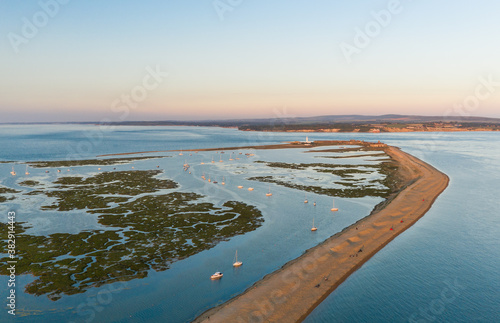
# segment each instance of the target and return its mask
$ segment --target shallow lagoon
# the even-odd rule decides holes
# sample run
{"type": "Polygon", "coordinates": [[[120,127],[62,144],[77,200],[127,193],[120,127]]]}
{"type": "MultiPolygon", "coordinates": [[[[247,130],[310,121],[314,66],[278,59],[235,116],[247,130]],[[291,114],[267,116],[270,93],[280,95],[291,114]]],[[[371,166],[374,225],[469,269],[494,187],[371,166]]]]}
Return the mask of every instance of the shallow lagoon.
{"type": "MultiPolygon", "coordinates": [[[[378,165],[382,160],[377,157],[361,157],[339,163],[334,159],[318,158],[327,155],[356,156],[357,152],[335,153],[309,152],[305,149],[258,150],[245,149],[232,154],[209,151],[199,152],[169,152],[134,155],[132,157],[166,157],[138,160],[108,165],[90,165],[79,162],[71,164],[51,163],[30,168],[30,175],[19,174],[23,165],[16,165],[18,176],[5,178],[2,184],[21,191],[8,205],[17,211],[17,222],[25,222],[29,236],[71,234],[78,240],[82,232],[116,229],[99,220],[101,214],[106,214],[114,209],[120,210],[119,204],[132,202],[149,197],[160,201],[165,194],[197,193],[196,205],[205,203],[220,209],[228,201],[241,201],[260,210],[264,222],[243,235],[231,236],[207,250],[201,249],[189,257],[169,263],[167,270],[149,270],[146,278],[137,279],[134,275],[120,282],[88,285],[85,289],[72,288],[65,294],[49,294],[56,302],[47,303],[45,289],[37,289],[41,296],[35,298],[27,293],[19,297],[18,314],[38,312],[25,318],[30,320],[34,318],[62,320],[68,317],[86,320],[95,314],[99,320],[119,320],[142,317],[159,319],[167,316],[171,322],[189,321],[204,310],[241,292],[259,279],[328,237],[368,214],[374,205],[383,200],[379,197],[370,197],[350,199],[336,199],[336,205],[341,211],[334,214],[330,211],[332,197],[306,192],[310,203],[304,203],[304,191],[247,179],[256,176],[276,176],[307,185],[330,185],[341,190],[343,176],[323,172],[321,167],[304,167],[300,171],[270,166],[266,163],[276,161],[300,164],[345,164],[378,165]],[[136,172],[156,172],[153,177],[160,181],[174,181],[177,185],[166,185],[144,194],[136,190],[132,179],[130,188],[116,186],[124,180],[113,176],[121,174],[130,175],[136,172]],[[97,303],[99,312],[85,301],[104,294],[112,296],[113,301],[108,304],[97,303]],[[237,270],[231,267],[236,248],[245,265],[237,270]],[[225,277],[220,281],[211,281],[207,278],[215,271],[222,271],[225,277]],[[82,191],[79,187],[90,187],[102,193],[94,198],[91,191],[82,191]],[[313,216],[319,231],[313,234],[309,231],[313,216]],[[141,302],[151,302],[151,306],[145,306],[133,295],[140,295],[141,302]],[[185,162],[192,166],[186,171],[182,170],[185,162]],[[57,313],[50,312],[47,308],[57,308],[57,313]],[[25,180],[37,181],[26,186],[25,180]],[[119,194],[111,194],[113,186],[119,194]],[[264,195],[271,189],[272,197],[264,195]],[[85,207],[79,200],[86,198],[85,207]],[[103,187],[94,185],[105,182],[103,187]]],[[[99,261],[95,257],[97,248],[90,248],[87,258],[77,258],[85,270],[80,275],[87,284],[94,280],[83,275],[88,270],[94,272],[99,261]]],[[[111,250],[120,237],[112,231],[112,237],[100,231],[92,235],[96,241],[106,240],[105,250],[111,250]]],[[[382,180],[384,176],[367,172],[356,180],[357,184],[370,185],[369,181],[382,180]]],[[[52,271],[68,265],[69,258],[61,253],[52,261],[57,263],[52,271]]],[[[114,262],[127,262],[133,254],[121,255],[114,262]]],[[[189,246],[194,236],[182,241],[189,246]]],[[[1,164],[0,168],[8,169],[12,164],[1,164]]],[[[51,245],[54,238],[43,243],[51,245]]],[[[133,209],[132,205],[125,204],[126,208],[133,209]]],[[[136,277],[146,277],[141,273],[136,277]]],[[[109,267],[112,263],[101,266],[109,267]]]]}

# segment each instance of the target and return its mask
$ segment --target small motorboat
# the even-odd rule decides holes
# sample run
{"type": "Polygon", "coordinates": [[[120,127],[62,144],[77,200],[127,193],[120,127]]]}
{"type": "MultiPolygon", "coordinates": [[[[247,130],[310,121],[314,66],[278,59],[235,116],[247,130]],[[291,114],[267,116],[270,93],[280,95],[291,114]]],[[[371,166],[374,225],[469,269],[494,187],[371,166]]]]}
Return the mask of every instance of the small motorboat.
{"type": "Polygon", "coordinates": [[[212,275],[211,275],[210,279],[215,280],[219,279],[223,277],[223,274],[220,272],[216,272],[212,275]]]}

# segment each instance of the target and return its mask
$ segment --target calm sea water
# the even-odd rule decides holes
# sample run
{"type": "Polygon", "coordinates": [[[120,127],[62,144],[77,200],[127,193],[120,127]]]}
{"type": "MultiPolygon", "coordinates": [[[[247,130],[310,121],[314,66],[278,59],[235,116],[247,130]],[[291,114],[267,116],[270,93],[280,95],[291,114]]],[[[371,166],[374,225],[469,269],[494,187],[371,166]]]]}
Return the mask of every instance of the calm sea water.
{"type": "MultiPolygon", "coordinates": [[[[415,133],[410,134],[308,134],[311,140],[332,139],[380,140],[395,145],[435,166],[450,177],[450,186],[438,199],[430,211],[414,226],[398,237],[355,273],[309,316],[307,322],[472,322],[500,322],[500,249],[500,219],[497,212],[500,207],[500,133],[415,133]]],[[[334,221],[321,212],[322,205],[330,205],[331,199],[320,196],[309,196],[319,201],[317,212],[304,205],[299,209],[294,202],[302,200],[304,195],[288,189],[275,187],[271,206],[256,196],[236,196],[264,210],[264,226],[255,231],[219,244],[215,247],[173,264],[170,270],[162,272],[150,271],[148,278],[131,281],[123,285],[114,284],[92,289],[84,294],[66,296],[56,302],[23,293],[20,286],[17,301],[19,313],[15,321],[49,321],[188,322],[205,310],[240,293],[264,276],[359,218],[367,215],[379,199],[373,198],[338,200],[341,211],[334,221]],[[310,227],[310,212],[315,212],[316,222],[322,229],[313,236],[297,227],[310,227]],[[231,261],[236,248],[246,264],[237,271],[232,270],[231,261]],[[217,270],[222,270],[225,275],[220,282],[212,282],[206,277],[217,270]],[[279,207],[283,210],[270,214],[265,210],[279,207]]],[[[182,127],[121,127],[103,130],[95,126],[63,125],[51,126],[0,126],[0,161],[54,160],[92,158],[100,154],[177,149],[241,146],[305,139],[303,134],[238,132],[234,129],[182,127]]],[[[9,209],[16,209],[19,219],[35,223],[32,234],[46,234],[54,232],[77,232],[95,227],[95,218],[70,213],[55,224],[54,218],[61,219],[61,214],[47,212],[41,213],[23,201],[2,205],[0,211],[5,215],[9,209]]],[[[171,158],[165,165],[166,175],[181,183],[183,189],[212,196],[211,202],[235,197],[231,191],[216,191],[169,169],[183,163],[179,158],[171,158]]],[[[310,162],[306,157],[278,150],[274,151],[254,151],[259,159],[310,162]]],[[[16,186],[9,174],[12,163],[0,164],[0,181],[3,186],[16,186]]],[[[137,169],[152,169],[156,161],[145,161],[137,164],[137,169]]],[[[7,278],[0,277],[0,292],[6,298],[7,278]]],[[[244,180],[243,176],[231,175],[227,182],[236,185],[244,180]]],[[[216,176],[224,175],[226,166],[219,165],[211,172],[216,176]]],[[[5,308],[0,314],[0,321],[14,321],[5,308]]],[[[28,276],[17,276],[18,282],[23,286],[35,278],[28,276]]],[[[267,191],[267,184],[254,182],[255,191],[267,191]]],[[[204,153],[195,157],[209,162],[212,154],[204,153]]]]}

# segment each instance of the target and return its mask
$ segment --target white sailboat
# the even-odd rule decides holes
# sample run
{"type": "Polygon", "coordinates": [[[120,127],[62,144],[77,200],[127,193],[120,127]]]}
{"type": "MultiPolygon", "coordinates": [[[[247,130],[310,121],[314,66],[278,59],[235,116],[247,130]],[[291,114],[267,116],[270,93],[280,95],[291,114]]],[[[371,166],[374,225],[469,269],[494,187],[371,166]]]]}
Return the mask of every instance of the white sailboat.
{"type": "Polygon", "coordinates": [[[14,166],[12,166],[12,171],[9,173],[13,176],[16,176],[16,173],[14,169],[14,166]]]}
{"type": "Polygon", "coordinates": [[[267,194],[266,192],[266,196],[272,196],[272,193],[270,191],[270,184],[269,186],[269,190],[267,194]]]}
{"type": "Polygon", "coordinates": [[[304,203],[308,203],[308,200],[306,195],[305,193],[305,198],[304,203]]]}
{"type": "Polygon", "coordinates": [[[332,212],[338,211],[338,208],[335,208],[335,205],[333,200],[333,205],[331,209],[332,212]]]}
{"type": "Polygon", "coordinates": [[[238,261],[237,254],[237,249],[236,251],[235,258],[233,263],[233,267],[238,267],[242,265],[243,263],[240,261],[238,261]]]}
{"type": "Polygon", "coordinates": [[[26,165],[26,168],[25,175],[29,175],[30,174],[28,170],[28,165],[26,165]]]}
{"type": "Polygon", "coordinates": [[[223,185],[225,185],[225,180],[224,175],[221,183],[223,185]]]}
{"type": "Polygon", "coordinates": [[[213,156],[212,155],[212,159],[211,163],[215,163],[213,156]]]}
{"type": "Polygon", "coordinates": [[[314,216],[313,219],[311,231],[317,231],[317,229],[314,224],[314,216]]]}

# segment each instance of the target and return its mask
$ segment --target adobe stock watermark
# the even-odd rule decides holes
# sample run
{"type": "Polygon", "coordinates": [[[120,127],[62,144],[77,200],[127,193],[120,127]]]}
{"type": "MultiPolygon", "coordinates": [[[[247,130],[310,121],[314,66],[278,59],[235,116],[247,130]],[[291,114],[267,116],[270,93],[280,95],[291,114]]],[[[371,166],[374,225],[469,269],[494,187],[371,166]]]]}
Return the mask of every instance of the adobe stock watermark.
{"type": "Polygon", "coordinates": [[[39,32],[39,30],[47,26],[50,20],[52,19],[60,12],[61,6],[68,4],[71,0],[42,0],[37,3],[41,9],[34,13],[30,19],[24,16],[21,20],[23,24],[19,33],[10,32],[7,37],[15,53],[20,53],[20,46],[28,44],[30,40],[37,36],[39,32]]]}
{"type": "MultiPolygon", "coordinates": [[[[145,68],[146,72],[141,84],[135,86],[129,91],[120,95],[120,97],[112,101],[110,108],[112,112],[117,114],[118,122],[125,121],[132,111],[140,107],[140,104],[148,98],[150,92],[156,90],[164,81],[168,77],[168,73],[161,70],[160,66],[156,65],[155,68],[148,66],[145,68]]],[[[101,120],[96,128],[83,132],[86,139],[78,142],[75,147],[67,146],[68,152],[66,156],[66,160],[76,160],[88,157],[88,154],[103,141],[104,133],[114,130],[115,126],[110,125],[111,120],[107,118],[101,120]]]]}
{"type": "MultiPolygon", "coordinates": [[[[283,286],[287,286],[287,293],[277,289],[267,296],[254,302],[255,308],[253,312],[246,314],[240,314],[240,316],[236,318],[236,322],[268,322],[268,316],[275,311],[276,307],[286,302],[291,297],[293,297],[295,291],[303,287],[303,283],[312,279],[317,281],[319,283],[315,286],[319,288],[323,282],[328,280],[328,277],[314,277],[314,270],[329,258],[324,255],[333,255],[331,249],[317,248],[313,251],[307,251],[312,253],[311,257],[302,258],[302,260],[297,262],[286,271],[280,278],[283,286]]],[[[291,235],[288,239],[292,239],[291,235]]]]}
{"type": "Polygon", "coordinates": [[[370,44],[383,30],[389,26],[392,21],[394,16],[398,15],[402,12],[404,8],[402,5],[400,0],[390,0],[387,4],[386,8],[379,11],[371,11],[370,15],[373,19],[366,23],[363,28],[355,27],[355,34],[352,43],[342,42],[339,45],[344,57],[349,65],[352,61],[354,55],[359,55],[363,49],[367,48],[370,44]]]}
{"type": "MultiPolygon", "coordinates": [[[[82,318],[84,322],[89,323],[93,321],[96,317],[96,313],[102,312],[108,304],[109,305],[113,300],[113,295],[121,292],[129,287],[129,283],[126,281],[119,281],[109,285],[100,290],[95,296],[88,296],[86,300],[78,305],[76,308],[76,312],[80,318],[82,318]]],[[[74,323],[74,321],[70,321],[70,323],[74,323]]]]}
{"type": "Polygon", "coordinates": [[[454,115],[465,116],[470,116],[480,108],[482,102],[488,100],[500,87],[500,82],[493,80],[493,77],[490,73],[486,78],[482,76],[478,78],[478,83],[475,87],[473,93],[464,98],[464,100],[460,103],[455,103],[452,109],[447,111],[446,116],[454,115]]]}
{"type": "Polygon", "coordinates": [[[119,117],[119,121],[124,121],[129,115],[131,110],[133,110],[137,108],[141,102],[145,101],[148,97],[148,93],[157,89],[158,87],[168,75],[168,72],[161,71],[160,66],[157,65],[154,69],[149,66],[146,67],[147,74],[142,78],[142,84],[134,87],[128,93],[120,95],[120,98],[114,100],[111,104],[111,111],[115,113],[122,113],[119,117]]]}
{"type": "Polygon", "coordinates": [[[8,314],[15,316],[16,314],[16,266],[17,262],[16,249],[16,212],[12,211],[8,211],[7,216],[8,221],[7,224],[8,233],[7,240],[7,249],[6,251],[8,255],[7,266],[8,266],[9,278],[7,285],[8,295],[7,300],[8,314]]]}
{"type": "Polygon", "coordinates": [[[244,1],[245,0],[215,0],[211,3],[221,21],[224,21],[225,17],[226,12],[231,12],[236,8],[240,6],[244,1]]]}
{"type": "Polygon", "coordinates": [[[460,292],[466,289],[464,286],[460,285],[457,278],[453,281],[455,282],[444,281],[445,287],[441,291],[438,297],[432,300],[426,308],[419,308],[419,313],[414,313],[409,317],[408,322],[413,323],[419,323],[432,322],[436,321],[437,316],[441,315],[446,311],[446,306],[454,302],[461,294],[460,292]]]}
{"type": "MultiPolygon", "coordinates": [[[[452,106],[445,110],[442,116],[444,121],[452,122],[454,121],[461,122],[461,120],[466,120],[465,117],[471,116],[481,109],[482,103],[490,99],[496,92],[500,90],[500,81],[495,81],[493,75],[490,74],[486,77],[482,76],[478,77],[478,81],[477,83],[469,95],[465,96],[461,102],[452,104],[452,106]]],[[[425,156],[429,155],[438,150],[439,141],[443,139],[447,132],[433,132],[428,135],[429,139],[419,147],[420,155],[425,156]]]]}

